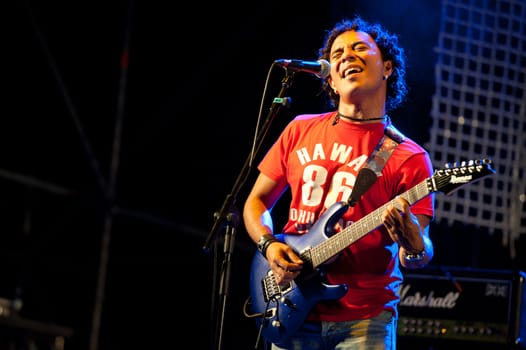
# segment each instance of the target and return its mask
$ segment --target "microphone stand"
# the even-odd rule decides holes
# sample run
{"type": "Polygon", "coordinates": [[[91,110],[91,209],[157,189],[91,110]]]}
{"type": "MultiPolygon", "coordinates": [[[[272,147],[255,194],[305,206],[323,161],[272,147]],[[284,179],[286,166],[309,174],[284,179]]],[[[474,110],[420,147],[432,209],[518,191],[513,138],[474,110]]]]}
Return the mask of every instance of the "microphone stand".
{"type": "Polygon", "coordinates": [[[218,294],[220,298],[220,308],[216,315],[215,308],[215,288],[213,288],[212,307],[212,313],[216,319],[215,322],[216,326],[214,334],[215,349],[218,350],[222,349],[224,319],[228,294],[228,289],[230,285],[231,259],[235,244],[235,236],[240,220],[239,210],[236,207],[236,203],[237,197],[252,168],[252,163],[269,129],[272,122],[282,106],[288,106],[290,99],[283,96],[291,85],[294,73],[286,69],[286,74],[282,81],[282,86],[278,96],[274,99],[266,118],[261,129],[256,136],[255,145],[253,150],[247,158],[237,178],[231,191],[226,197],[220,210],[214,213],[214,224],[204,244],[203,249],[206,253],[210,252],[210,245],[215,241],[221,230],[225,231],[224,245],[223,252],[224,258],[219,272],[220,276],[218,294]]]}

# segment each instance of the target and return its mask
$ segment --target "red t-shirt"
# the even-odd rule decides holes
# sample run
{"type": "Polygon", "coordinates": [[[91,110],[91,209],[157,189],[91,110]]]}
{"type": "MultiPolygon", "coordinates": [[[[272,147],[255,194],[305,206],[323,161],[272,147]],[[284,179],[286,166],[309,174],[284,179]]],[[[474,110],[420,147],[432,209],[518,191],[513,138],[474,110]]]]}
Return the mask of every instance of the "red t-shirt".
{"type": "MultiPolygon", "coordinates": [[[[258,166],[261,172],[278,182],[285,178],[290,187],[291,199],[288,219],[281,233],[305,234],[327,208],[339,201],[346,201],[349,197],[359,170],[363,167],[384,133],[385,123],[361,124],[341,121],[333,125],[335,111],[322,114],[300,115],[290,122],[258,166]]],[[[391,310],[396,316],[399,297],[398,291],[402,278],[398,257],[398,245],[392,241],[382,224],[343,250],[337,259],[326,265],[327,284],[347,284],[348,292],[338,300],[319,301],[309,316],[310,320],[342,321],[362,319],[374,316],[384,310],[391,310]]],[[[422,147],[406,137],[405,141],[398,145],[382,170],[382,174],[355,205],[345,212],[338,221],[345,228],[433,175],[432,165],[428,154],[422,147]]],[[[434,196],[433,192],[410,207],[413,213],[434,216],[434,196]]]]}

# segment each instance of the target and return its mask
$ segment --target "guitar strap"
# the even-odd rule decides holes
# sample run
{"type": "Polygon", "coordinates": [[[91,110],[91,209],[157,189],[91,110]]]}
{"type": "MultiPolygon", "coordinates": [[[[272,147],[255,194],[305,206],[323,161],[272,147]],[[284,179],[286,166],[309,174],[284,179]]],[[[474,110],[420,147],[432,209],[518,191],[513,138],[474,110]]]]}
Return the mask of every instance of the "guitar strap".
{"type": "Polygon", "coordinates": [[[405,136],[393,126],[389,120],[384,132],[384,134],[375,148],[369,157],[365,165],[359,172],[356,179],[354,187],[348,200],[349,206],[354,206],[359,199],[372,185],[381,174],[381,172],[396,147],[405,140],[405,136]]]}

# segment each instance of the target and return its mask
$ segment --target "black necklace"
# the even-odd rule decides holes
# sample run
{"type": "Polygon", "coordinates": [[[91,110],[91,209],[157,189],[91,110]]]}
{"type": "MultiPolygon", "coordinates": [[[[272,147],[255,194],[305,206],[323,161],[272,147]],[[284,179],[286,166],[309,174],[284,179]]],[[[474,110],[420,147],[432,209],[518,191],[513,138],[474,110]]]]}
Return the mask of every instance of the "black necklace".
{"type": "Polygon", "coordinates": [[[380,120],[387,120],[388,116],[387,115],[380,117],[363,119],[349,116],[344,115],[339,112],[338,111],[334,118],[332,125],[333,125],[337,124],[340,118],[342,118],[357,122],[364,122],[380,120]]]}

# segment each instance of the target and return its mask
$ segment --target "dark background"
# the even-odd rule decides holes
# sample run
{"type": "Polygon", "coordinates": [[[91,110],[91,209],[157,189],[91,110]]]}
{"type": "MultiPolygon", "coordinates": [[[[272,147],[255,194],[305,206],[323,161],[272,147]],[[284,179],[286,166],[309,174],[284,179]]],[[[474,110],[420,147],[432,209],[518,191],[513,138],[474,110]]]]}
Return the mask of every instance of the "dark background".
{"type": "MultiPolygon", "coordinates": [[[[268,70],[276,58],[315,60],[325,33],[338,19],[360,13],[365,19],[379,21],[399,35],[409,57],[408,81],[411,89],[408,103],[390,115],[399,128],[422,145],[428,140],[436,45],[440,22],[441,2],[327,1],[272,1],[236,4],[225,2],[172,4],[166,1],[18,1],[2,11],[2,117],[0,121],[0,272],[0,298],[23,300],[20,316],[47,325],[60,325],[75,332],[65,341],[67,350],[154,348],[179,348],[181,343],[194,342],[197,349],[209,348],[214,342],[218,307],[225,301],[223,348],[255,348],[257,333],[253,322],[242,315],[243,303],[248,295],[249,262],[255,249],[241,225],[234,225],[235,250],[227,255],[231,273],[226,299],[218,298],[217,279],[224,257],[224,226],[214,226],[214,212],[231,213],[220,210],[227,197],[234,200],[230,209],[240,209],[255,174],[250,170],[245,187],[234,186],[250,152],[268,70]],[[102,309],[100,327],[93,321],[99,305],[102,309]],[[98,304],[97,291],[103,291],[103,304],[98,304]],[[101,330],[94,346],[93,328],[101,330]],[[210,241],[208,253],[202,249],[210,241]]],[[[524,259],[512,259],[500,236],[460,223],[451,227],[436,221],[431,230],[437,248],[433,264],[486,268],[524,269],[524,259]]],[[[282,109],[273,121],[261,150],[265,149],[296,113],[321,111],[318,78],[306,73],[297,73],[288,92],[293,105],[282,109]]],[[[271,99],[280,90],[284,70],[273,70],[269,76],[268,95],[271,99]]],[[[261,117],[266,118],[270,106],[265,100],[261,117]]],[[[524,239],[518,243],[520,255],[524,250],[524,239]]],[[[278,217],[284,208],[276,207],[278,217]]]]}

